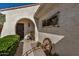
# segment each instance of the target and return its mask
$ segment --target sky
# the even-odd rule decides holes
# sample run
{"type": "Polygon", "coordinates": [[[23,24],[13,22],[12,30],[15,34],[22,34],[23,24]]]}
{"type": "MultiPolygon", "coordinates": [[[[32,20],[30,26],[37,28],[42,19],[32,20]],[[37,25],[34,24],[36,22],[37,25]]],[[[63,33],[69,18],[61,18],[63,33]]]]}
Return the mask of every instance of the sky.
{"type": "Polygon", "coordinates": [[[0,3],[0,9],[10,8],[20,6],[32,4],[33,3],[0,3]]]}

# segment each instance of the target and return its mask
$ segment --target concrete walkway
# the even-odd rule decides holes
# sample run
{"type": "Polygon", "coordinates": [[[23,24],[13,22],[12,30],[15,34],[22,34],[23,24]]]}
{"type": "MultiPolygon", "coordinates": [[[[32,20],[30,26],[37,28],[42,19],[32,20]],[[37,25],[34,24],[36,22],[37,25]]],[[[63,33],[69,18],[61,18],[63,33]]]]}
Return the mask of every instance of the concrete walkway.
{"type": "Polygon", "coordinates": [[[23,50],[23,42],[20,42],[15,54],[15,56],[22,56],[23,50]]]}

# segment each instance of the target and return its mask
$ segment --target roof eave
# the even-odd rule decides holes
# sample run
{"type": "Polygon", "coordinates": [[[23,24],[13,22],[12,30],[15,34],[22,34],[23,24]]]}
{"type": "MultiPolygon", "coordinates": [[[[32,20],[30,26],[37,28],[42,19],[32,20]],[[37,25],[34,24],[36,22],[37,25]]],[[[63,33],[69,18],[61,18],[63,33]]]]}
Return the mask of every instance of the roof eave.
{"type": "Polygon", "coordinates": [[[0,11],[6,11],[16,9],[22,8],[29,7],[37,5],[41,5],[39,3],[35,3],[33,4],[25,5],[21,6],[8,8],[2,9],[0,9],[0,11]]]}

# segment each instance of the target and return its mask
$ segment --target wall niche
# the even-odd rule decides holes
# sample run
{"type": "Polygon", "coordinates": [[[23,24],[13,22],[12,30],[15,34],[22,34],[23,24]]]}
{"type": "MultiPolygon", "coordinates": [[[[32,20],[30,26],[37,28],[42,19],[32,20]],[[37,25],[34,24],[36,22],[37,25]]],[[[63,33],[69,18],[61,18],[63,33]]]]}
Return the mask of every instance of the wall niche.
{"type": "Polygon", "coordinates": [[[42,27],[51,26],[55,27],[59,27],[59,14],[60,12],[59,11],[57,12],[53,15],[47,19],[44,19],[42,22],[42,27]]]}

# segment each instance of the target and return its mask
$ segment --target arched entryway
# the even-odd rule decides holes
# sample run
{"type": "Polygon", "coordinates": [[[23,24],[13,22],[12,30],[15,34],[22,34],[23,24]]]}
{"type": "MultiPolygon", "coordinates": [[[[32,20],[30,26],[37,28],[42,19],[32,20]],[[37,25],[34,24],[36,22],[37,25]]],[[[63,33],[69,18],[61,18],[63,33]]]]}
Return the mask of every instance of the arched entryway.
{"type": "Polygon", "coordinates": [[[20,39],[22,40],[27,34],[31,32],[33,36],[34,41],[35,39],[35,26],[33,22],[29,19],[25,18],[23,18],[19,20],[16,25],[16,34],[20,35],[20,39]]]}

